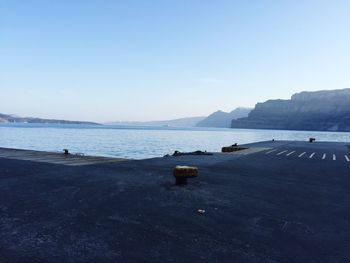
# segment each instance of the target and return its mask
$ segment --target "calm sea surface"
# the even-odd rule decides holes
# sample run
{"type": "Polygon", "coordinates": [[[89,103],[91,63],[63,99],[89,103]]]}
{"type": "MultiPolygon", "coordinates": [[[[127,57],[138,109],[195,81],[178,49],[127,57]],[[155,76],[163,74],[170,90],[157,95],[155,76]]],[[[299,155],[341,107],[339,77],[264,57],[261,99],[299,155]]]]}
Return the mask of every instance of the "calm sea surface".
{"type": "Polygon", "coordinates": [[[67,147],[72,153],[83,153],[87,155],[109,156],[135,158],[136,159],[162,156],[168,153],[172,153],[176,150],[183,151],[207,150],[208,151],[220,151],[222,146],[230,145],[236,142],[240,144],[274,139],[281,140],[306,140],[310,137],[315,137],[319,141],[341,141],[350,142],[350,133],[299,131],[261,130],[231,129],[189,128],[147,127],[94,126],[69,125],[21,124],[2,124],[0,127],[0,147],[50,151],[58,152],[67,147]]]}

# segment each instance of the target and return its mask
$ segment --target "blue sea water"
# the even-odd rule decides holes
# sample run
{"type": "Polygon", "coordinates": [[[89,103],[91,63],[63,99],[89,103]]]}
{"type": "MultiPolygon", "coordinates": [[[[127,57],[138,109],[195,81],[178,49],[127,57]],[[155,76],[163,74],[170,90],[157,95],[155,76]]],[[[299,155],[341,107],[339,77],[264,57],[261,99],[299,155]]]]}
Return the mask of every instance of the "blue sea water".
{"type": "Polygon", "coordinates": [[[330,132],[296,131],[266,130],[200,128],[143,127],[111,126],[104,125],[98,126],[77,125],[25,124],[0,124],[0,147],[50,151],[58,152],[65,148],[69,149],[72,153],[82,153],[89,155],[123,157],[138,159],[163,156],[176,150],[183,151],[207,150],[208,151],[220,151],[221,147],[236,143],[240,144],[274,139],[279,140],[306,140],[310,137],[315,137],[319,141],[337,141],[350,142],[350,133],[330,132]]]}

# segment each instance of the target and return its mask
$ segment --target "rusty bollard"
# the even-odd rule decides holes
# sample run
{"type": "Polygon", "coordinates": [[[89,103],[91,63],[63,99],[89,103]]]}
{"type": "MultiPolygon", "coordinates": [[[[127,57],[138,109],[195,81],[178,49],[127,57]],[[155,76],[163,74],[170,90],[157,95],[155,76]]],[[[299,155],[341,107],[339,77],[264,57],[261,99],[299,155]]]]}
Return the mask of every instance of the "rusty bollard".
{"type": "Polygon", "coordinates": [[[198,169],[197,167],[183,166],[176,166],[173,171],[173,174],[176,179],[176,185],[186,185],[187,183],[187,178],[193,178],[198,176],[198,169]]]}

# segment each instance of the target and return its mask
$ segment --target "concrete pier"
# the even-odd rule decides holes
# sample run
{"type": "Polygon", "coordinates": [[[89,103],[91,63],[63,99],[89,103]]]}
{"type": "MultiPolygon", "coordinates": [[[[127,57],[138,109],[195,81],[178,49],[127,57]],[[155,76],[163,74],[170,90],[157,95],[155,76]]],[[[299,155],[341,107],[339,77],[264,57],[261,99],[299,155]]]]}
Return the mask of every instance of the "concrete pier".
{"type": "Polygon", "coordinates": [[[185,155],[139,160],[131,160],[97,157],[71,156],[67,158],[61,154],[0,148],[0,262],[154,262],[295,262],[350,262],[350,143],[312,142],[272,141],[243,145],[248,149],[230,153],[214,153],[210,155],[185,155]],[[176,165],[197,166],[200,172],[183,187],[174,184],[173,170],[176,165]]]}
{"type": "Polygon", "coordinates": [[[118,162],[123,161],[127,161],[127,159],[119,158],[112,158],[96,156],[87,156],[75,154],[66,154],[55,152],[57,153],[41,151],[24,150],[18,149],[0,148],[0,158],[3,157],[3,158],[19,160],[24,160],[36,162],[41,162],[45,163],[58,164],[72,166],[79,166],[96,164],[118,162]]]}

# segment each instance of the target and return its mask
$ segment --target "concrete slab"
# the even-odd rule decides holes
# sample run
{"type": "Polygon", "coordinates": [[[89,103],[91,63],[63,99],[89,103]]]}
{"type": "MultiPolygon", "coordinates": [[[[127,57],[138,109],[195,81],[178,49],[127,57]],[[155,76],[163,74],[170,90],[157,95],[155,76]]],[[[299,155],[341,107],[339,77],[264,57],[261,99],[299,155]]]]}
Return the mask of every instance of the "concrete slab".
{"type": "Polygon", "coordinates": [[[212,155],[167,157],[83,166],[70,166],[0,158],[0,262],[197,262],[350,262],[350,190],[350,163],[346,161],[345,155],[350,156],[347,144],[343,143],[284,142],[265,142],[248,145],[260,149],[247,154],[226,154],[216,153],[212,155]],[[188,180],[189,184],[183,187],[176,186],[172,171],[175,165],[193,165],[199,167],[199,177],[188,180]],[[331,158],[333,153],[337,156],[335,161],[331,158]],[[307,152],[303,157],[298,157],[302,152],[307,152]],[[324,160],[323,153],[328,153],[324,160]]]}

